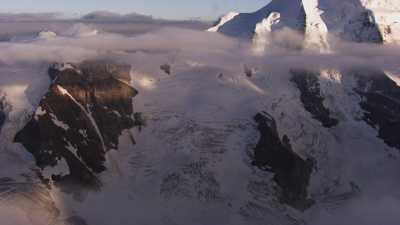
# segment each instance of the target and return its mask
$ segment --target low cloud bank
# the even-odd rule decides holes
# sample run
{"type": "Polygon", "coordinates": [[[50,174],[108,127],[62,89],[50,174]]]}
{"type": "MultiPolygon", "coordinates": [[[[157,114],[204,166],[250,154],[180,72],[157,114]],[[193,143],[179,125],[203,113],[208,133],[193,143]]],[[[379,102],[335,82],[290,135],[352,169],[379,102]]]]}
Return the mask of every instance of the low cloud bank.
{"type": "Polygon", "coordinates": [[[121,14],[104,11],[99,11],[97,12],[93,12],[79,18],[73,18],[57,13],[0,13],[0,42],[18,39],[22,37],[31,36],[40,32],[50,30],[57,33],[67,30],[76,23],[81,23],[90,26],[96,27],[96,29],[106,32],[113,33],[118,33],[126,35],[137,35],[155,31],[167,27],[173,27],[200,30],[204,30],[211,25],[210,23],[197,20],[179,20],[181,21],[158,19],[151,16],[134,13],[126,14],[121,14]]]}
{"type": "Polygon", "coordinates": [[[96,25],[74,24],[62,31],[57,31],[57,37],[46,39],[35,38],[27,42],[1,42],[0,62],[5,63],[48,61],[79,61],[85,58],[100,57],[115,53],[158,52],[178,53],[186,57],[201,61],[201,63],[220,66],[244,63],[270,68],[285,68],[290,67],[347,69],[357,67],[371,67],[383,70],[397,71],[399,67],[400,47],[396,45],[384,45],[338,42],[332,45],[334,50],[329,54],[291,48],[286,45],[272,43],[270,48],[266,49],[265,54],[261,56],[254,56],[251,51],[251,43],[226,37],[219,34],[179,28],[162,28],[155,31],[131,37],[119,34],[98,31],[96,25]]]}

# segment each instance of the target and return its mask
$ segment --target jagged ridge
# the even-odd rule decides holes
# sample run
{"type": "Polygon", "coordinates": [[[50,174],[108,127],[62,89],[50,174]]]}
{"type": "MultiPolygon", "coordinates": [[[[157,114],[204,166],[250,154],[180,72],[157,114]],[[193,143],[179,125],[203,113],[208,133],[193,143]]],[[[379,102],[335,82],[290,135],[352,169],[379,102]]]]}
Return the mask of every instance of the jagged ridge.
{"type": "Polygon", "coordinates": [[[66,64],[55,64],[49,68],[49,75],[53,81],[47,93],[42,99],[37,110],[28,123],[15,137],[15,141],[21,143],[34,155],[37,164],[43,171],[44,178],[50,178],[57,181],[68,179],[76,180],[88,184],[98,184],[99,182],[96,178],[96,174],[105,170],[106,152],[111,149],[118,149],[118,139],[121,134],[122,130],[130,128],[134,126],[132,98],[139,93],[126,83],[130,81],[130,66],[100,62],[84,62],[78,65],[66,64]]]}
{"type": "Polygon", "coordinates": [[[327,50],[329,41],[328,34],[350,41],[361,42],[372,42],[376,43],[389,42],[399,42],[398,35],[400,31],[400,12],[398,8],[399,1],[384,1],[374,0],[370,1],[360,0],[354,0],[335,2],[327,0],[298,0],[294,1],[286,0],[274,0],[265,7],[253,13],[229,14],[223,18],[218,25],[208,30],[211,31],[217,31],[229,36],[252,39],[256,45],[261,45],[265,44],[266,40],[271,33],[287,28],[302,33],[305,38],[304,46],[327,50]]]}

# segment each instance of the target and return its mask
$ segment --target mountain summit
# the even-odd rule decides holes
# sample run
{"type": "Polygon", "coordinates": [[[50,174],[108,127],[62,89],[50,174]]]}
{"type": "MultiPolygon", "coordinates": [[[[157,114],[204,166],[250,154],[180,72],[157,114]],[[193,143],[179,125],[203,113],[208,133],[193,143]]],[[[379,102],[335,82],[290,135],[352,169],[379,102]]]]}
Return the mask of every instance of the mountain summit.
{"type": "Polygon", "coordinates": [[[399,42],[400,26],[400,15],[399,11],[400,7],[400,1],[396,0],[391,1],[383,0],[352,0],[340,1],[318,0],[272,0],[268,5],[257,11],[252,13],[229,13],[228,16],[224,16],[215,27],[209,29],[209,31],[217,31],[226,35],[236,37],[253,40],[257,48],[262,50],[264,45],[268,42],[268,36],[278,31],[289,29],[304,34],[306,47],[328,48],[329,36],[331,35],[347,41],[381,43],[388,43],[399,42]]]}

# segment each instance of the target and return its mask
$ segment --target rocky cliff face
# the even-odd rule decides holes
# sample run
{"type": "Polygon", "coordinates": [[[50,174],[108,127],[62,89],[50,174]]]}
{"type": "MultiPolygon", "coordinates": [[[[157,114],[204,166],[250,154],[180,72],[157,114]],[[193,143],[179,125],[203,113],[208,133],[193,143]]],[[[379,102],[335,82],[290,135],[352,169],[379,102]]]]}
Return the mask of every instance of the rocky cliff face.
{"type": "Polygon", "coordinates": [[[1,129],[6,119],[5,104],[4,99],[0,100],[0,132],[1,130],[1,129]]]}
{"type": "Polygon", "coordinates": [[[11,105],[6,101],[6,97],[0,93],[0,134],[2,130],[2,128],[7,119],[8,114],[11,109],[11,105]]]}
{"type": "Polygon", "coordinates": [[[84,62],[78,65],[68,64],[54,64],[49,69],[49,75],[52,80],[51,86],[41,101],[36,111],[29,122],[15,137],[15,141],[23,144],[28,151],[35,157],[37,165],[42,169],[42,174],[45,179],[51,179],[55,181],[71,180],[90,185],[100,185],[96,175],[106,169],[106,154],[109,149],[118,149],[118,139],[124,129],[131,128],[134,124],[132,97],[136,96],[138,92],[128,84],[130,80],[129,74],[130,66],[100,62],[84,62]]]}
{"type": "Polygon", "coordinates": [[[289,139],[285,134],[282,139],[281,139],[277,130],[276,121],[272,116],[265,112],[257,114],[254,118],[258,126],[261,136],[255,150],[254,164],[261,169],[274,173],[274,177],[273,180],[278,184],[281,189],[280,198],[282,202],[301,210],[305,210],[313,204],[312,200],[308,198],[308,194],[307,190],[310,180],[313,164],[311,159],[304,160],[293,151],[289,139]]]}
{"type": "Polygon", "coordinates": [[[370,125],[378,130],[378,137],[385,141],[387,145],[394,147],[400,150],[400,138],[397,132],[400,128],[400,87],[382,72],[378,71],[357,70],[353,72],[357,80],[358,86],[354,89],[362,98],[360,105],[364,112],[363,119],[370,125]]]}
{"type": "Polygon", "coordinates": [[[304,107],[308,112],[312,114],[313,118],[321,122],[324,127],[329,128],[336,126],[340,122],[336,119],[331,117],[331,113],[329,109],[324,106],[324,97],[322,96],[321,89],[319,81],[319,74],[304,70],[292,70],[292,81],[300,91],[300,98],[302,103],[304,107]]]}

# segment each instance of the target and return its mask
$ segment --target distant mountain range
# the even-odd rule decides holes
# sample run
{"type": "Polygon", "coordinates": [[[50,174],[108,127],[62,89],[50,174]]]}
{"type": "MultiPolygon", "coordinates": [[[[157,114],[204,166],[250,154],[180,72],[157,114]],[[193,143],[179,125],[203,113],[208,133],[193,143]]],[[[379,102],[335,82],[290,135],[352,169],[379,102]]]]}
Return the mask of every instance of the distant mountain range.
{"type": "Polygon", "coordinates": [[[139,14],[138,13],[120,14],[116,13],[107,11],[95,11],[81,17],[82,20],[95,21],[149,21],[153,20],[153,17],[151,16],[139,14]]]}
{"type": "MultiPolygon", "coordinates": [[[[125,22],[139,22],[162,21],[179,21],[179,20],[171,20],[160,18],[156,18],[151,15],[146,15],[134,12],[125,14],[122,14],[110,11],[94,11],[89,13],[82,16],[78,14],[69,15],[65,15],[62,13],[53,12],[43,13],[0,13],[0,22],[6,22],[41,21],[64,20],[76,20],[92,22],[125,22]]],[[[193,18],[184,19],[180,20],[180,21],[201,21],[201,19],[193,17],[193,18]]]]}
{"type": "Polygon", "coordinates": [[[4,22],[21,21],[35,21],[52,20],[57,19],[58,15],[59,16],[61,15],[57,13],[53,13],[49,12],[50,13],[0,13],[0,22],[4,22]]]}

